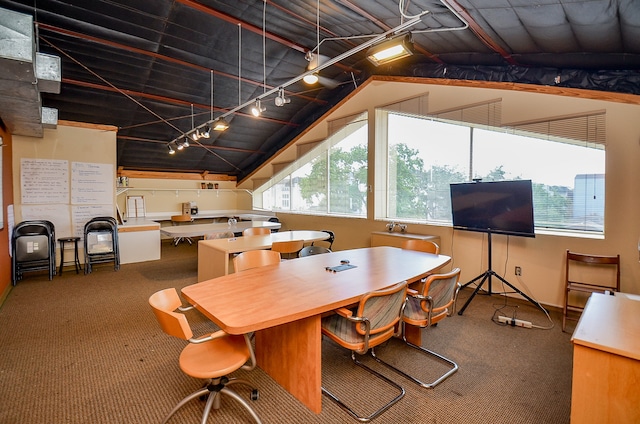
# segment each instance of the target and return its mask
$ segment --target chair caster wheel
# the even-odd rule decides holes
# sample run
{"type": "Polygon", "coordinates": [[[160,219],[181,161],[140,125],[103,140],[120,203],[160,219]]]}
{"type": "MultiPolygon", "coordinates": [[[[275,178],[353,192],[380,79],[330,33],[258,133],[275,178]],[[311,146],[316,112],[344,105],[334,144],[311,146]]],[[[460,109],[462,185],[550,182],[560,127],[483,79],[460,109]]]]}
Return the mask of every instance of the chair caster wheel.
{"type": "Polygon", "coordinates": [[[254,401],[258,400],[259,398],[259,394],[258,389],[253,389],[251,392],[250,399],[254,401]]]}

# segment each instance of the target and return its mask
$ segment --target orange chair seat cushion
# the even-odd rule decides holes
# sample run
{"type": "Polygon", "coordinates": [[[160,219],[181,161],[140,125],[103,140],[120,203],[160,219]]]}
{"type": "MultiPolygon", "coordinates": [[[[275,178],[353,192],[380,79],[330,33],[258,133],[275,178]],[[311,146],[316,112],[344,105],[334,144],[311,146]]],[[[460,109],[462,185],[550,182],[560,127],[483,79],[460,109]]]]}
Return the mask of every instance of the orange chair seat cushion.
{"type": "MultiPolygon", "coordinates": [[[[403,321],[411,325],[423,327],[427,326],[428,322],[428,312],[425,311],[421,305],[422,301],[412,297],[408,297],[405,306],[403,317],[402,316],[403,321]]],[[[448,309],[444,308],[439,311],[435,311],[432,313],[431,322],[432,325],[444,318],[448,314],[448,309]]]]}
{"type": "Polygon", "coordinates": [[[237,370],[251,358],[250,353],[243,336],[233,335],[227,335],[221,338],[199,344],[195,344],[191,343],[184,348],[180,356],[179,361],[180,367],[184,373],[195,378],[206,379],[221,377],[229,374],[237,370]]]}

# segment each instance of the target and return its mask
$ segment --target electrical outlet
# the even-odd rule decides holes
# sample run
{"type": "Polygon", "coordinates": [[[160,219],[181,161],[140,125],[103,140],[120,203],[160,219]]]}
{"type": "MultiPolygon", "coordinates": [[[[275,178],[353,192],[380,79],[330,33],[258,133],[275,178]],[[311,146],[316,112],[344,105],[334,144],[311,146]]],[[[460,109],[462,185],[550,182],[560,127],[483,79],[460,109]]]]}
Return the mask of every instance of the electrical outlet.
{"type": "Polygon", "coordinates": [[[519,266],[515,266],[515,275],[517,276],[521,276],[522,274],[522,268],[519,266]]]}

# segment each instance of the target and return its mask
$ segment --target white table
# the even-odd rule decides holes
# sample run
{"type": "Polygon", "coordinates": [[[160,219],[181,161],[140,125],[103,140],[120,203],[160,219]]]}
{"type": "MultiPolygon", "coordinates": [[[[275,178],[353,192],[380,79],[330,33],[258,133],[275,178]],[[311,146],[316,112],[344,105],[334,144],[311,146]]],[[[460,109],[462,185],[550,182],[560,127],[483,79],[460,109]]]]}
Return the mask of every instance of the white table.
{"type": "Polygon", "coordinates": [[[320,241],[328,238],[329,234],[322,231],[297,230],[273,233],[267,235],[258,235],[224,239],[202,240],[198,242],[198,281],[202,281],[229,274],[229,260],[231,254],[252,250],[270,249],[273,242],[280,241],[302,240],[306,242],[320,241]]]}
{"type": "Polygon", "coordinates": [[[194,237],[203,236],[210,234],[228,232],[241,233],[244,229],[252,227],[263,227],[271,229],[280,229],[282,224],[278,223],[261,221],[241,221],[231,227],[228,223],[193,224],[161,227],[160,231],[164,235],[175,238],[178,237],[194,237]]]}

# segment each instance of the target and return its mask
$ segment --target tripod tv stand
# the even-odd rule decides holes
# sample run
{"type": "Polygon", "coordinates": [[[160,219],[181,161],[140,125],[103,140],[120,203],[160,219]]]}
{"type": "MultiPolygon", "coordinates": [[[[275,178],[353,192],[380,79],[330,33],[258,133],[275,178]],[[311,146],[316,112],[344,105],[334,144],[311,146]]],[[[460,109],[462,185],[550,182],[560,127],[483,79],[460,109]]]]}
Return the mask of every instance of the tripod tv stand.
{"type": "Polygon", "coordinates": [[[546,312],[544,308],[537,302],[515,287],[505,279],[492,270],[492,247],[491,232],[488,232],[488,269],[483,273],[479,275],[472,280],[460,287],[464,288],[472,284],[481,279],[480,283],[477,286],[470,297],[468,298],[463,307],[459,310],[458,315],[462,315],[470,303],[485,283],[488,282],[488,287],[487,294],[492,295],[492,277],[496,277],[503,283],[509,287],[515,292],[533,304],[544,312],[546,312]]]}

